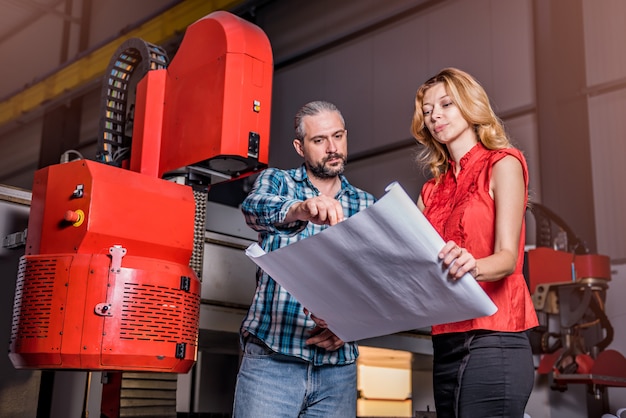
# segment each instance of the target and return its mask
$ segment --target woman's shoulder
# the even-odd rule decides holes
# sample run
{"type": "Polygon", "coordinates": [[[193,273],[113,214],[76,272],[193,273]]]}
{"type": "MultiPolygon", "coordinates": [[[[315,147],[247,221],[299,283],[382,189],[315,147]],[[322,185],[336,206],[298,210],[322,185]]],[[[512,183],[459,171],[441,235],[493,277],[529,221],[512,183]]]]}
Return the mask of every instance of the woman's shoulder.
{"type": "Polygon", "coordinates": [[[513,147],[494,150],[491,150],[490,155],[489,176],[490,178],[492,174],[497,162],[498,166],[506,172],[510,172],[512,170],[516,170],[515,165],[521,165],[521,172],[526,183],[528,182],[528,168],[526,160],[522,151],[513,147]]]}
{"type": "Polygon", "coordinates": [[[510,155],[521,160],[525,160],[523,152],[519,149],[515,147],[506,147],[508,148],[491,149],[489,152],[492,159],[500,159],[510,155]]]}
{"type": "Polygon", "coordinates": [[[491,167],[503,159],[507,157],[512,157],[507,160],[513,161],[512,158],[513,158],[519,161],[524,169],[525,171],[527,168],[527,164],[526,159],[522,151],[517,148],[513,147],[504,148],[489,150],[489,159],[491,167]]]}

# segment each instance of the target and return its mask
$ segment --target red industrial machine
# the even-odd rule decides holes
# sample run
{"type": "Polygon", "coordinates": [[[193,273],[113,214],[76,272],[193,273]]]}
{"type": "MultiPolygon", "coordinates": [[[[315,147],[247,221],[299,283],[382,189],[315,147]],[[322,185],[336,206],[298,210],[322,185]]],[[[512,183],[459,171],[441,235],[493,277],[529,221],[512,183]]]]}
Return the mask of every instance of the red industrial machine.
{"type": "Polygon", "coordinates": [[[527,275],[534,304],[541,325],[530,333],[534,352],[541,355],[537,373],[549,376],[552,390],[566,391],[569,384],[586,384],[593,401],[587,404],[588,416],[598,416],[609,411],[607,387],[626,387],[626,358],[618,352],[607,348],[613,340],[613,328],[605,312],[606,293],[611,279],[610,260],[608,256],[590,253],[583,241],[577,237],[564,221],[546,207],[538,204],[531,207],[537,225],[537,247],[527,252],[527,275]]]}
{"type": "Polygon", "coordinates": [[[25,255],[21,259],[17,281],[9,357],[16,368],[148,371],[186,373],[196,360],[199,318],[201,262],[196,259],[203,249],[206,194],[212,174],[218,173],[220,180],[240,178],[267,166],[273,66],[269,40],[257,26],[221,10],[190,25],[170,66],[162,49],[133,38],[122,45],[110,63],[103,91],[103,114],[97,161],[79,160],[46,167],[35,173],[25,255]],[[184,184],[166,179],[175,175],[185,179],[184,184]]]}

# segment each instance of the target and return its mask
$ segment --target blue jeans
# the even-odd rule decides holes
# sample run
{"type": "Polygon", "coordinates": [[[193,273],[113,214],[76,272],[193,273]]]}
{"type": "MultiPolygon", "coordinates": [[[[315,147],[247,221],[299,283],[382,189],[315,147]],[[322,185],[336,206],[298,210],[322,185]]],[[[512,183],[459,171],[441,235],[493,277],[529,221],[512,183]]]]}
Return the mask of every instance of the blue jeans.
{"type": "Polygon", "coordinates": [[[244,345],[243,356],[237,378],[233,411],[233,418],[295,418],[299,417],[340,418],[355,418],[357,393],[356,382],[356,364],[315,366],[313,364],[300,359],[275,353],[254,337],[248,337],[244,345]]]}
{"type": "Polygon", "coordinates": [[[531,348],[525,332],[513,333],[482,331],[473,331],[465,333],[457,333],[437,335],[432,338],[434,351],[433,378],[436,412],[438,418],[487,418],[491,417],[522,418],[534,383],[534,369],[531,348]]]}

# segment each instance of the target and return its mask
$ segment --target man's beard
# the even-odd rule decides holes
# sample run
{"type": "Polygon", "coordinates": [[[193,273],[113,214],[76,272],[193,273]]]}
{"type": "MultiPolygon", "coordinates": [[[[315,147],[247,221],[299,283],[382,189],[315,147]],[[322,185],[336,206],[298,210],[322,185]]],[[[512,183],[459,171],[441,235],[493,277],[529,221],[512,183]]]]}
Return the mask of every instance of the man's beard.
{"type": "Polygon", "coordinates": [[[318,178],[323,179],[333,178],[343,173],[345,167],[346,159],[344,155],[337,153],[327,156],[317,164],[306,163],[307,168],[313,176],[318,178]],[[342,162],[338,167],[327,167],[326,164],[328,161],[336,158],[340,158],[342,162]]]}

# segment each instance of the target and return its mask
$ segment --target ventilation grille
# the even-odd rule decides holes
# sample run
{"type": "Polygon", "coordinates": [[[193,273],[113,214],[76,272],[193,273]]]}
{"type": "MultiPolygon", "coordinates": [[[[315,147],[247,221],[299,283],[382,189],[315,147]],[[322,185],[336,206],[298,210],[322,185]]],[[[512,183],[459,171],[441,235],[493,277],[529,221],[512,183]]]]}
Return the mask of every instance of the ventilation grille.
{"type": "Polygon", "coordinates": [[[195,347],[199,323],[199,306],[200,300],[199,295],[187,292],[180,289],[144,284],[126,283],[124,289],[122,315],[120,327],[120,339],[181,343],[185,342],[195,347]]]}
{"type": "Polygon", "coordinates": [[[27,259],[22,257],[19,264],[14,303],[12,326],[11,343],[20,338],[47,338],[50,324],[54,289],[57,270],[57,259],[27,259]]]}

